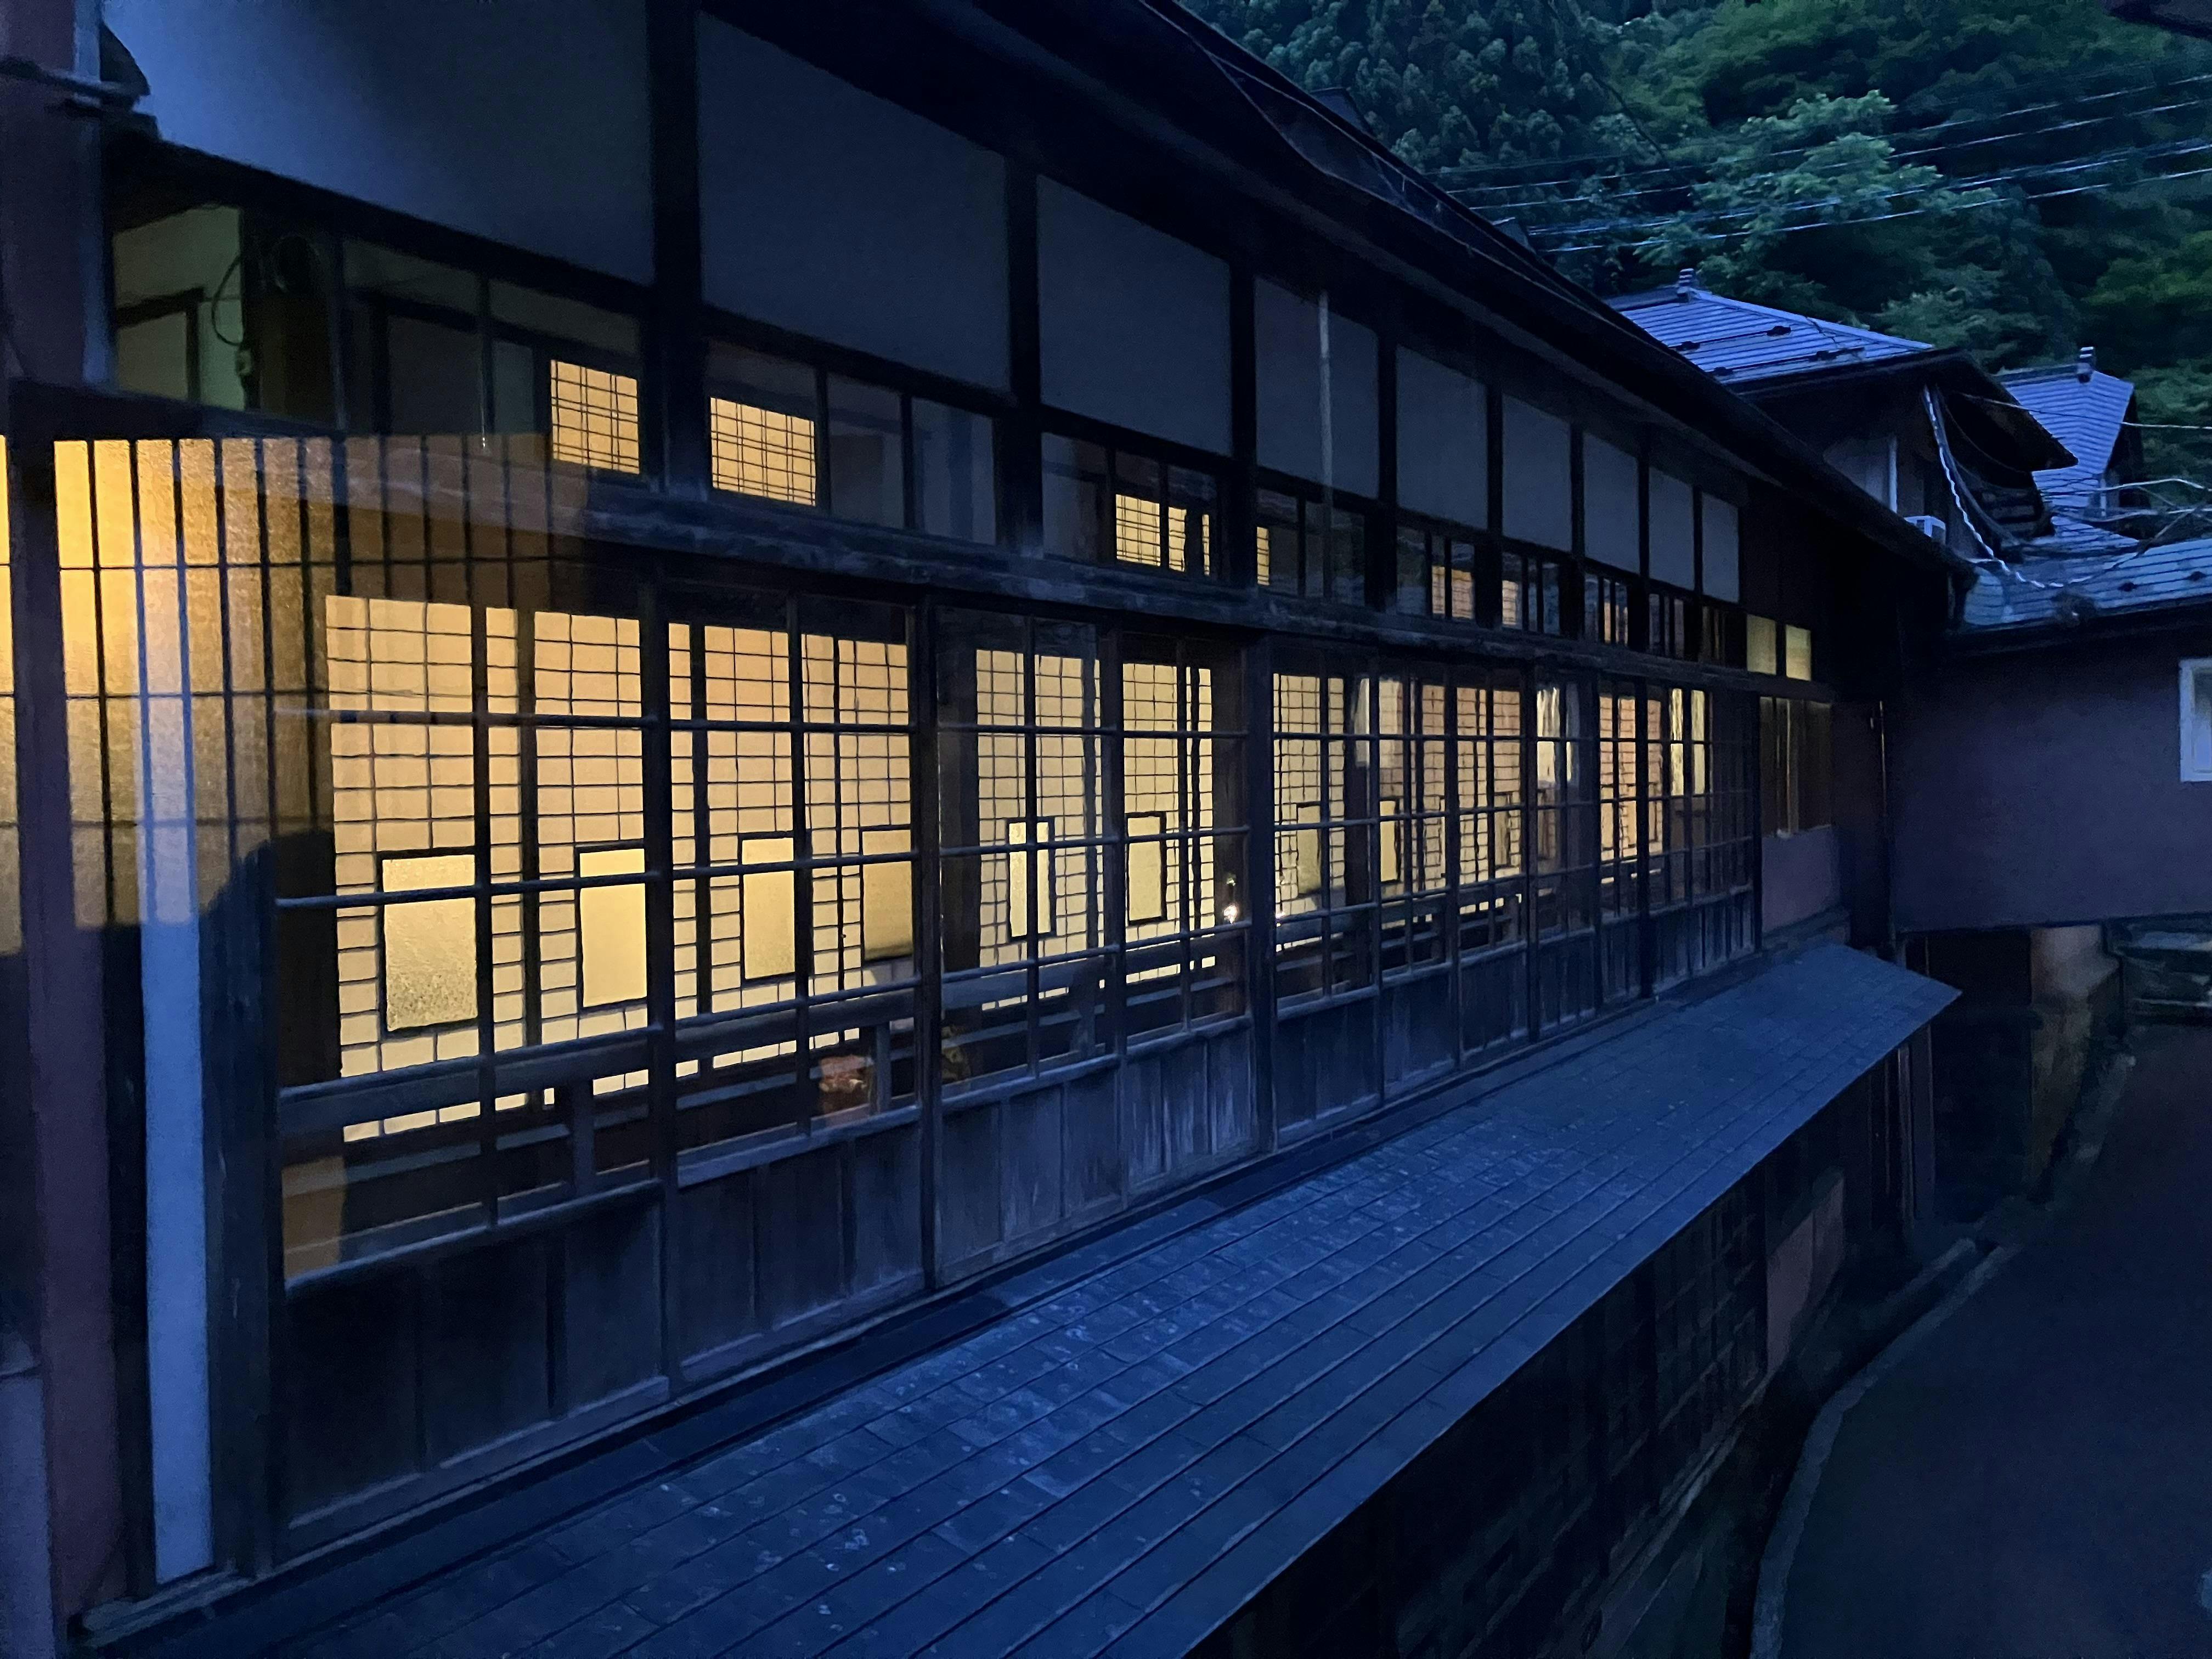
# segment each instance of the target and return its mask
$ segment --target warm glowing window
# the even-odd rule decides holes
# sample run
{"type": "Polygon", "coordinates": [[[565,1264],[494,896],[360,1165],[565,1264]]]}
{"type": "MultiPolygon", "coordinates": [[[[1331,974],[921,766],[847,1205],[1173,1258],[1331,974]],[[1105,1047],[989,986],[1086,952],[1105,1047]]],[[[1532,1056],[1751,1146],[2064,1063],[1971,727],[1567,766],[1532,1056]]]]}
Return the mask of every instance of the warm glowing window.
{"type": "Polygon", "coordinates": [[[1587,640],[1624,647],[1630,644],[1631,590],[1626,580],[1588,568],[1583,574],[1584,601],[1583,637],[1587,640]]]}
{"type": "Polygon", "coordinates": [[[1043,439],[1045,546],[1054,554],[1087,562],[1120,563],[1177,574],[1214,574],[1214,531],[1219,487],[1212,475],[1147,455],[1056,434],[1043,439]]]}
{"type": "MultiPolygon", "coordinates": [[[[589,1009],[641,1001],[647,996],[645,887],[640,881],[581,887],[577,896],[583,1004],[589,1009]]],[[[606,877],[642,874],[646,866],[642,848],[599,848],[578,854],[577,873],[586,883],[606,877]]]]}
{"type": "Polygon", "coordinates": [[[1115,497],[1115,556],[1120,561],[1158,568],[1164,561],[1163,509],[1158,501],[1117,493],[1115,497]]]}
{"type": "Polygon", "coordinates": [[[1501,626],[1557,635],[1565,632],[1563,616],[1565,568],[1558,561],[1510,551],[1501,556],[1499,622],[1501,626]]]}
{"type": "Polygon", "coordinates": [[[1008,937],[1015,939],[1042,939],[1054,933],[1053,822],[1049,819],[1012,820],[1006,825],[1010,851],[1007,854],[1008,937]]]}
{"type": "Polygon", "coordinates": [[[997,540],[996,434],[990,416],[738,346],[717,343],[710,351],[708,418],[710,477],[717,489],[796,507],[824,510],[830,517],[986,544],[997,540]]]}
{"type": "Polygon", "coordinates": [[[1771,618],[1748,614],[1745,618],[1746,635],[1746,665],[1750,672],[1771,675],[1780,673],[1780,660],[1777,624],[1771,618]]]}
{"type": "Polygon", "coordinates": [[[1167,916],[1167,888],[1164,844],[1160,838],[1166,833],[1167,818],[1158,812],[1132,815],[1126,824],[1130,840],[1127,865],[1127,919],[1133,925],[1158,921],[1167,916]]]}
{"type": "Polygon", "coordinates": [[[1291,838],[1291,893],[1300,898],[1321,895],[1325,890],[1327,872],[1324,861],[1321,805],[1317,802],[1297,802],[1292,807],[1292,823],[1298,826],[1291,838]]]}
{"type": "Polygon", "coordinates": [[[1471,537],[1411,523],[1401,523],[1398,532],[1397,607],[1401,612],[1470,622],[1476,620],[1478,546],[1471,537]]]}
{"type": "Polygon", "coordinates": [[[554,359],[550,365],[551,454],[557,460],[605,470],[634,473],[640,471],[638,384],[635,377],[554,359]]]}
{"type": "MultiPolygon", "coordinates": [[[[394,1033],[466,1024],[477,1018],[477,936],[474,898],[465,890],[459,895],[388,904],[383,908],[383,1012],[385,1030],[394,1033]]],[[[387,857],[383,862],[382,891],[394,895],[435,890],[470,889],[475,883],[475,858],[466,854],[387,857]]]]}
{"type": "Polygon", "coordinates": [[[748,981],[787,978],[794,972],[796,958],[794,928],[795,874],[790,868],[755,869],[749,866],[790,864],[795,854],[795,843],[787,836],[756,836],[745,840],[740,861],[748,867],[741,880],[742,972],[748,981]]]}
{"type": "Polygon", "coordinates": [[[1810,629],[1789,625],[1784,630],[1784,672],[1786,678],[1796,680],[1808,681],[1814,678],[1813,643],[1810,629]]]}
{"type": "Polygon", "coordinates": [[[811,419],[717,397],[709,401],[711,466],[714,488],[805,507],[814,506],[817,499],[816,423],[811,419]]]}
{"type": "Polygon", "coordinates": [[[903,828],[863,830],[860,850],[868,858],[896,857],[896,862],[870,862],[861,866],[861,956],[866,963],[896,960],[912,956],[914,948],[912,865],[908,855],[912,852],[910,831],[903,828]]]}

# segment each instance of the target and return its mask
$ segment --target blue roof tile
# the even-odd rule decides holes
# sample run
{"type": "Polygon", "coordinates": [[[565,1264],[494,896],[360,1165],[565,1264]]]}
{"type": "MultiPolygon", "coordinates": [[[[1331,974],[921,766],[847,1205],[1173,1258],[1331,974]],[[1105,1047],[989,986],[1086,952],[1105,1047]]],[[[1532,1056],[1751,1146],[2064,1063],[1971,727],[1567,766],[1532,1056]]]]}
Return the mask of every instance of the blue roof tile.
{"type": "Polygon", "coordinates": [[[2016,399],[2077,459],[2075,466],[2036,472],[2037,484],[2054,510],[2084,510],[2093,506],[2124,425],[2135,388],[2131,382],[2092,368],[2085,378],[2075,363],[2005,372],[1998,378],[2016,399]]]}
{"type": "Polygon", "coordinates": [[[2212,538],[2142,549],[2135,542],[2122,542],[2119,550],[2084,556],[2039,557],[2005,566],[1984,564],[1966,599],[1962,618],[1968,630],[1981,631],[2050,625],[2093,615],[2130,612],[2174,605],[2212,603],[2212,538]]]}
{"type": "Polygon", "coordinates": [[[1926,343],[1720,295],[1692,285],[1620,296],[1608,303],[1650,336],[1720,380],[1736,384],[1937,350],[1926,343]]]}
{"type": "Polygon", "coordinates": [[[1101,1267],[1028,1309],[659,1485],[605,1504],[553,1535],[565,1557],[587,1560],[544,1582],[491,1583],[481,1564],[447,1576],[475,1587],[433,1638],[440,1656],[611,1654],[1030,1653],[1082,1659],[1106,1651],[1181,1653],[1352,1511],[1844,1086],[1941,1010],[1950,991],[1870,957],[1828,945],[1763,967],[1738,985],[1654,1010],[1608,1037],[1510,1082],[1476,1080],[1468,1102],[1259,1201],[1101,1267]],[[889,1422],[907,1423],[902,1449],[879,1437],[889,1422]]]}

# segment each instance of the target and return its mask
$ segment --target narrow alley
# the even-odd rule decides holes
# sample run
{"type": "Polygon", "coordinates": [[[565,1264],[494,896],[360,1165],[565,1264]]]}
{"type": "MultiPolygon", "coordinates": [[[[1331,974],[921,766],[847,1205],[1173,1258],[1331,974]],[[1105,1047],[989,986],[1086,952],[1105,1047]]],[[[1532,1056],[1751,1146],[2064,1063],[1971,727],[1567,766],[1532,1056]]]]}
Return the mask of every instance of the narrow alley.
{"type": "Polygon", "coordinates": [[[1789,1659],[2107,1659],[2212,1654],[2212,1030],[2154,1029],[2136,1034],[2139,1062],[2103,1157],[2076,1206],[1917,1347],[1848,1417],[1828,1465],[1792,1572],[1784,1650],[1789,1659]]]}

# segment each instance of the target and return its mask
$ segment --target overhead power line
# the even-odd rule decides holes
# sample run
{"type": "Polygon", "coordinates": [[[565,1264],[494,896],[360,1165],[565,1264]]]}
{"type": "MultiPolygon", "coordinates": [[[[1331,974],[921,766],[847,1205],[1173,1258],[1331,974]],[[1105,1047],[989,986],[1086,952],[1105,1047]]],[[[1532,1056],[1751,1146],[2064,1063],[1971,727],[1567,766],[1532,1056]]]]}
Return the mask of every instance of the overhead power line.
{"type": "MultiPolygon", "coordinates": [[[[1964,179],[1941,178],[1925,184],[1896,185],[1879,192],[1890,200],[1949,192],[1966,194],[1994,190],[2027,179],[2068,176],[2131,162],[2184,158],[2212,151],[2212,137],[2179,141],[2165,145],[2130,147],[2072,161],[2034,164],[1964,179]]],[[[1532,236],[1624,232],[1741,220],[1776,210],[1792,212],[1844,205],[1851,198],[1837,195],[1795,200],[1775,200],[1727,208],[1688,209],[1678,214],[1610,217],[1531,228],[1532,236]]]]}
{"type": "MultiPolygon", "coordinates": [[[[1898,128],[1895,137],[1905,139],[1923,139],[1952,129],[2018,118],[2148,92],[2158,94],[2212,80],[2212,75],[2198,75],[2135,82],[2100,92],[2080,92],[2037,103],[2020,104],[1990,113],[1952,116],[1938,121],[1898,128]]],[[[1626,159],[1617,148],[1529,158],[1524,161],[1453,164],[1433,170],[1432,176],[1438,179],[1570,166],[1579,161],[1620,163],[1626,159]]],[[[1514,179],[1493,188],[1532,187],[1547,180],[1514,179]]],[[[1808,145],[1778,150],[1775,155],[1818,147],[1808,145]]],[[[1630,173],[1658,170],[1647,166],[1626,170],[1630,173]]],[[[2051,79],[2072,83],[2072,77],[2058,76],[2051,79]]]]}
{"type": "MultiPolygon", "coordinates": [[[[1709,240],[1727,240],[1753,234],[1785,234],[1893,221],[1927,213],[1972,210],[2020,201],[2035,202],[2095,191],[2118,191],[2212,174],[2212,165],[2150,175],[2139,179],[2073,185],[2052,191],[2022,192],[2017,196],[1990,196],[1961,203],[1911,207],[1894,211],[1838,219],[1819,219],[1753,230],[1747,228],[1711,233],[1709,240]]],[[[1625,244],[1601,241],[1577,243],[1547,248],[1549,253],[1559,254],[1620,247],[1630,252],[1658,245],[1664,238],[1651,237],[1625,244]]],[[[1532,238],[1544,234],[1532,227],[1532,238]]]]}
{"type": "MultiPolygon", "coordinates": [[[[2212,92],[2203,96],[2129,112],[1959,142],[1955,147],[1929,146],[1917,149],[1890,149],[1891,160],[1905,163],[1930,155],[1943,155],[1989,143],[2032,138],[2185,109],[2212,108],[2212,92]]],[[[1570,206],[1588,198],[1534,195],[1499,201],[1474,200],[1486,192],[1511,188],[1535,189],[1543,184],[1590,185],[1604,178],[1652,178],[1662,170],[1652,168],[1617,175],[1594,175],[1513,185],[1454,190],[1447,193],[1482,212],[1501,214],[1543,206],[1570,206]]],[[[1623,202],[1640,198],[1668,195],[1680,191],[1681,167],[1666,169],[1678,182],[1647,185],[1628,189],[1603,188],[1598,194],[1607,202],[1623,202]]],[[[1853,163],[1844,160],[1796,169],[1817,174],[1844,171],[1853,163]]],[[[1812,153],[1837,141],[1832,138],[1819,145],[1798,146],[1768,153],[1768,156],[1812,153]]],[[[1709,164],[1700,182],[1715,181],[1709,164]]]]}

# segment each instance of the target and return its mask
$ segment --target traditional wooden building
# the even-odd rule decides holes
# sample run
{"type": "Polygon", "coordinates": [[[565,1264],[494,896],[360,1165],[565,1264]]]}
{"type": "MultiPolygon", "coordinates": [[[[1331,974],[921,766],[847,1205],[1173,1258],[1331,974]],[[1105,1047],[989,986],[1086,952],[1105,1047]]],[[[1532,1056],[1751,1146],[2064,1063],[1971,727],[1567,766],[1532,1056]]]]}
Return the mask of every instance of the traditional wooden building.
{"type": "MultiPolygon", "coordinates": [[[[1891,929],[1902,957],[1961,992],[1934,1030],[1938,1207],[1960,1220],[2040,1182],[2098,1048],[2121,1021],[2122,981],[2106,934],[2157,936],[2152,973],[2196,959],[2172,949],[2212,906],[2194,848],[2209,829],[2200,783],[2212,778],[2212,676],[2203,672],[2212,549],[2201,498],[2175,481],[2146,479],[2130,383],[2098,369],[2091,348],[2069,362],[1988,375],[1962,353],[1716,295],[1686,271],[1675,286],[1613,301],[1632,321],[1776,416],[1872,495],[1905,514],[1972,567],[1949,629],[1879,710],[1890,797],[1891,929]]],[[[2169,984],[2153,1000],[2197,1000],[2169,984]]]]}
{"type": "Polygon", "coordinates": [[[377,3],[241,8],[212,0],[107,0],[96,30],[65,0],[20,0],[0,106],[8,377],[9,779],[0,1304],[0,1645],[264,1649],[655,1473],[691,1468],[687,1539],[536,1551],[532,1624],[488,1591],[502,1652],[601,1620],[609,1653],[677,1626],[721,1648],[1142,1650],[1534,1651],[1632,1627],[1637,1584],[1852,1244],[1910,1232],[1929,1202],[1925,1025],[1949,994],[1863,952],[1889,937],[1881,759],[1869,716],[1947,616],[1956,562],[1770,420],[1423,183],[1342,118],[1166,3],[377,3]],[[1833,819],[1822,857],[1792,859],[1782,832],[1833,819]]]}

